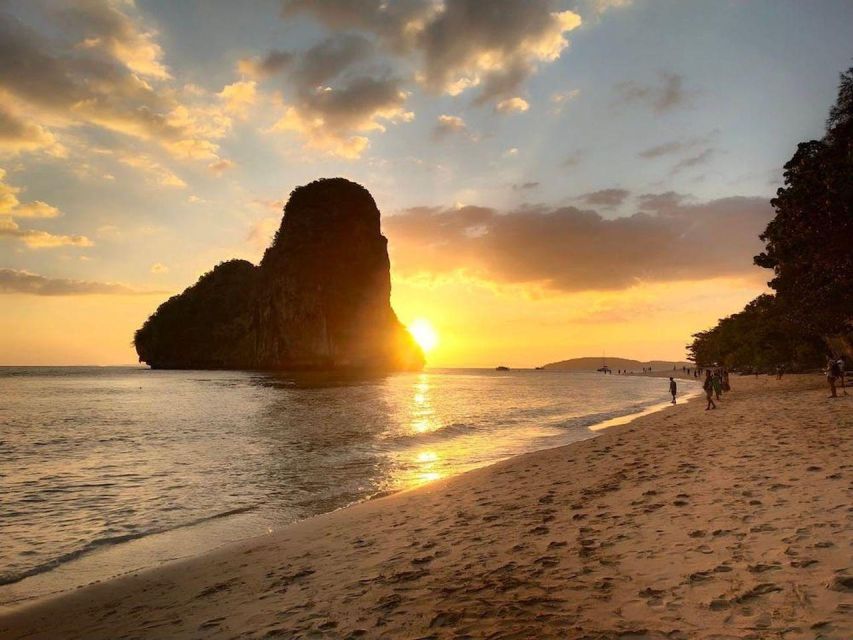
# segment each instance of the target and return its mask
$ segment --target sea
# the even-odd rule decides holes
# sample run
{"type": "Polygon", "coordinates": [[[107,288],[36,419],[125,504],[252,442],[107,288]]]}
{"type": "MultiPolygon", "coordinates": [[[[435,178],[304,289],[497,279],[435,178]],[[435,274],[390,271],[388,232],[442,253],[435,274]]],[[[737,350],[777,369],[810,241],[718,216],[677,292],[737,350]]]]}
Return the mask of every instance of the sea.
{"type": "MultiPolygon", "coordinates": [[[[280,375],[229,371],[157,371],[139,367],[0,367],[0,610],[14,608],[46,596],[204,552],[235,541],[269,534],[298,520],[486,465],[515,455],[588,439],[607,426],[665,406],[669,399],[667,378],[540,370],[438,369],[381,376],[280,375]]],[[[698,392],[698,385],[679,380],[684,396],[698,392]]]]}

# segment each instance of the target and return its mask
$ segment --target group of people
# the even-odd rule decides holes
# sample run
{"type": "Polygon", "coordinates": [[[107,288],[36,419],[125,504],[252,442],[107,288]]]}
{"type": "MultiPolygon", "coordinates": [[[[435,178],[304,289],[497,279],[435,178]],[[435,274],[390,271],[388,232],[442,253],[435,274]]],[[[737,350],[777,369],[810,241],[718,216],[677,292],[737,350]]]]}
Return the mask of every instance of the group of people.
{"type": "Polygon", "coordinates": [[[718,402],[722,399],[722,393],[730,391],[729,373],[727,369],[723,367],[715,367],[714,369],[705,369],[705,379],[703,383],[703,389],[706,395],[707,404],[706,405],[706,410],[716,409],[715,397],[718,402]]]}
{"type": "Polygon", "coordinates": [[[844,395],[848,395],[846,389],[846,364],[843,356],[832,356],[827,359],[827,364],[825,372],[830,389],[830,398],[837,398],[837,387],[839,382],[844,395]]]}
{"type": "MultiPolygon", "coordinates": [[[[717,401],[721,400],[723,392],[727,392],[731,390],[729,378],[729,371],[724,367],[715,367],[712,369],[705,369],[705,379],[703,385],[703,390],[705,391],[707,402],[706,410],[716,409],[715,397],[717,401]]],[[[676,405],[677,384],[673,376],[669,377],[669,388],[672,399],[671,403],[676,405]]],[[[697,377],[701,376],[702,368],[697,367],[692,370],[692,376],[697,377]]],[[[690,376],[691,368],[682,367],[682,371],[690,376]]]]}

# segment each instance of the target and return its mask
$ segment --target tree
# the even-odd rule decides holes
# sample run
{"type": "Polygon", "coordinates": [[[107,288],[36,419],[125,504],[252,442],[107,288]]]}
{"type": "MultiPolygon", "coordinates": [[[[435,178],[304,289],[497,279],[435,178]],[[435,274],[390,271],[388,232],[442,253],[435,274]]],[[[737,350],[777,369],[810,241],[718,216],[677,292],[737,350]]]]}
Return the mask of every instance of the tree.
{"type": "Polygon", "coordinates": [[[743,311],[720,320],[713,329],[695,334],[693,343],[687,347],[690,359],[699,365],[708,366],[716,363],[732,369],[770,371],[778,365],[784,365],[789,371],[799,371],[819,367],[823,363],[825,347],[820,337],[805,330],[789,318],[784,305],[775,296],[764,294],[748,303],[743,311]]]}
{"type": "Polygon", "coordinates": [[[770,285],[776,292],[783,313],[808,333],[842,341],[850,348],[850,336],[853,329],[853,67],[842,73],[837,102],[830,110],[825,138],[801,143],[793,157],[784,167],[784,185],[771,202],[777,214],[760,237],[766,244],[765,251],[755,257],[755,264],[775,271],[770,285]]]}

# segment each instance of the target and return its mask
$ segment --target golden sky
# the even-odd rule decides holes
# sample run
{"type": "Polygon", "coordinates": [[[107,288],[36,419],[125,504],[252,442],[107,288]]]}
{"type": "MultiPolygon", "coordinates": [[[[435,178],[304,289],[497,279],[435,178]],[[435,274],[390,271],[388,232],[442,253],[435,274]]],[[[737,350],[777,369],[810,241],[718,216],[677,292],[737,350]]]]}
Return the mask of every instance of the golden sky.
{"type": "Polygon", "coordinates": [[[560,359],[601,354],[638,358],[682,358],[689,338],[765,290],[769,275],[751,265],[784,164],[800,141],[819,135],[841,71],[849,64],[849,32],[853,6],[842,0],[811,4],[791,0],[717,3],[685,0],[325,0],[259,0],[249,6],[226,1],[36,0],[0,5],[0,364],[133,364],[132,334],[165,298],[181,291],[219,261],[239,257],[257,262],[279,224],[284,201],[292,188],[320,177],[345,176],[369,188],[381,210],[392,263],[392,304],[403,322],[429,321],[440,337],[428,360],[431,366],[533,366],[560,359]]]}

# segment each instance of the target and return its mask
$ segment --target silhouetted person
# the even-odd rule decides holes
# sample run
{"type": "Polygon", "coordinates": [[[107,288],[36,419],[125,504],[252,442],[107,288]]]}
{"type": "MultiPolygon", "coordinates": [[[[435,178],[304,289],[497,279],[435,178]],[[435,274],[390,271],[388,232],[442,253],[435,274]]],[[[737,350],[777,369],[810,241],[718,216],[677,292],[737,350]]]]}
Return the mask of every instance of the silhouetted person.
{"type": "Polygon", "coordinates": [[[777,375],[776,380],[781,380],[783,376],[784,371],[784,367],[781,365],[777,365],[776,370],[777,375]]]}
{"type": "Polygon", "coordinates": [[[722,385],[720,372],[717,369],[712,376],[712,384],[715,395],[717,400],[721,400],[722,385]]]}
{"type": "Polygon", "coordinates": [[[843,391],[843,395],[848,395],[846,389],[846,363],[843,356],[840,355],[837,361],[838,368],[839,372],[839,380],[843,391]]]}
{"type": "Polygon", "coordinates": [[[722,385],[723,391],[729,392],[731,389],[729,378],[729,373],[727,369],[723,369],[722,374],[722,385]]]}
{"type": "Polygon", "coordinates": [[[826,376],[829,385],[832,399],[837,397],[836,386],[836,382],[840,376],[841,371],[838,364],[838,360],[833,357],[827,360],[826,376]]]}
{"type": "Polygon", "coordinates": [[[713,409],[717,409],[713,399],[713,391],[714,393],[712,377],[710,370],[706,370],[706,375],[705,380],[703,384],[703,390],[705,391],[707,402],[706,410],[713,409]]]}
{"type": "Polygon", "coordinates": [[[669,385],[669,389],[672,396],[672,404],[676,404],[677,386],[676,382],[673,377],[670,377],[669,380],[670,381],[669,385]]]}

